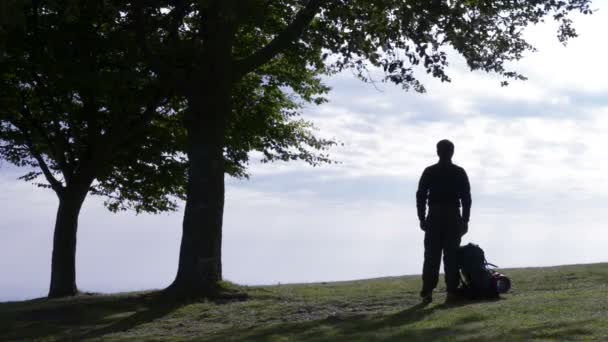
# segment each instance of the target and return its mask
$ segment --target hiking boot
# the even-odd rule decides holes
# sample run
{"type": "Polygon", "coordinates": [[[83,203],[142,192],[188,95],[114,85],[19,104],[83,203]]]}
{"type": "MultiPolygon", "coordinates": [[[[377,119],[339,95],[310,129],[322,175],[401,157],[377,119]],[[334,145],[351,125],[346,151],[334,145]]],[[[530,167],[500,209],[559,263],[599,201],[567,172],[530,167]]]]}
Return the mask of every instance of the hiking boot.
{"type": "Polygon", "coordinates": [[[432,293],[427,293],[429,294],[421,294],[422,299],[422,303],[424,304],[428,304],[432,302],[432,293]]]}

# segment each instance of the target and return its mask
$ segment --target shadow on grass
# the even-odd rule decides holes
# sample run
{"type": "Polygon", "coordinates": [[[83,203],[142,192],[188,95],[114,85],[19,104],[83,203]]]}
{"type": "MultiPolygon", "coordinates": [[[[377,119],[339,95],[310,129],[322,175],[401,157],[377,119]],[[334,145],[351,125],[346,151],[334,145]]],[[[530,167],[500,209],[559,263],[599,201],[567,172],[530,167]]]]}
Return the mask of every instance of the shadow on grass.
{"type": "Polygon", "coordinates": [[[141,305],[135,313],[127,315],[126,317],[120,317],[120,315],[109,324],[101,327],[90,330],[81,334],[74,339],[78,340],[83,340],[97,338],[109,334],[128,331],[140,325],[152,322],[165,316],[185,305],[187,303],[174,302],[170,302],[155,296],[151,299],[141,305]]]}
{"type": "Polygon", "coordinates": [[[583,338],[592,334],[592,329],[585,326],[592,321],[560,322],[547,322],[533,326],[521,327],[517,326],[504,329],[484,322],[487,318],[480,314],[472,313],[457,319],[450,326],[441,326],[440,322],[434,321],[427,325],[423,321],[430,315],[436,312],[481,302],[459,302],[450,304],[446,303],[432,306],[418,304],[401,311],[387,315],[363,314],[347,314],[340,316],[331,316],[324,319],[298,323],[284,323],[262,328],[234,329],[208,337],[206,341],[252,340],[259,341],[273,340],[334,341],[371,340],[396,340],[435,341],[439,340],[486,341],[495,339],[502,340],[527,340],[531,338],[550,339],[572,339],[583,338]]]}
{"type": "Polygon", "coordinates": [[[175,304],[164,301],[157,291],[156,292],[124,296],[80,296],[72,298],[54,300],[38,299],[25,302],[5,303],[0,304],[0,340],[25,339],[65,339],[78,340],[98,337],[108,334],[128,330],[142,324],[147,323],[164,316],[180,307],[180,304],[175,304]]]}
{"type": "MultiPolygon", "coordinates": [[[[450,310],[466,305],[484,303],[476,302],[459,302],[429,305],[417,304],[396,312],[375,314],[368,312],[344,312],[321,319],[307,321],[278,323],[271,325],[243,327],[230,324],[214,335],[197,336],[196,340],[226,341],[233,340],[257,341],[286,339],[311,341],[396,340],[434,341],[439,340],[485,341],[494,339],[516,341],[534,339],[546,339],[573,340],[593,336],[593,321],[574,320],[528,324],[511,315],[502,321],[484,314],[483,305],[472,310],[454,310],[454,317],[450,310]],[[438,317],[449,317],[449,324],[438,317]],[[429,317],[434,314],[442,316],[429,317]]],[[[0,340],[86,340],[106,337],[111,334],[133,330],[139,326],[162,319],[184,305],[191,304],[164,300],[155,293],[146,293],[112,296],[83,296],[69,299],[55,300],[39,299],[25,302],[0,304],[0,340]]],[[[175,331],[180,337],[185,331],[175,331]]],[[[209,330],[200,332],[209,335],[209,330]]]]}
{"type": "Polygon", "coordinates": [[[422,320],[437,310],[444,310],[460,306],[469,305],[475,302],[462,301],[455,303],[445,303],[433,306],[424,303],[420,303],[390,315],[374,315],[353,313],[328,317],[324,319],[298,323],[277,324],[267,328],[234,330],[212,336],[207,340],[220,342],[233,339],[252,340],[270,340],[283,336],[293,337],[297,340],[325,340],[339,337],[351,340],[362,334],[367,334],[382,329],[390,329],[412,324],[422,320]]]}

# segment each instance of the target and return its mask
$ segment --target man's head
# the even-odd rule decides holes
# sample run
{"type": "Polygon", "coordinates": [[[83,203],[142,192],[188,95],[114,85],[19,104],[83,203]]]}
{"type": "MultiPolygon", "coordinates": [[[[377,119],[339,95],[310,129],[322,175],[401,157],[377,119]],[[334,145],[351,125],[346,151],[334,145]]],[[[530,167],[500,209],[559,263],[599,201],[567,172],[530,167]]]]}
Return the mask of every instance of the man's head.
{"type": "Polygon", "coordinates": [[[450,161],[454,153],[454,144],[450,141],[446,139],[442,140],[437,143],[437,154],[439,157],[441,161],[450,161]]]}

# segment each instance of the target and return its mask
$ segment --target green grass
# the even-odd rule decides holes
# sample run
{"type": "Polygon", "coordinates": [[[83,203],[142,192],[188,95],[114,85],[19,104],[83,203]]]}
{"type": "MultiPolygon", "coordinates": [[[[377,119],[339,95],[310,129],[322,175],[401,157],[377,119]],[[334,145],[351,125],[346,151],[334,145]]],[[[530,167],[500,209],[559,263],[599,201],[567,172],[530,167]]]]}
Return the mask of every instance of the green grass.
{"type": "Polygon", "coordinates": [[[390,340],[406,341],[417,340],[425,341],[550,340],[593,340],[608,341],[608,263],[544,268],[514,269],[502,271],[512,278],[513,290],[500,300],[446,305],[444,288],[437,289],[433,303],[427,306],[420,305],[418,295],[420,281],[418,276],[373,279],[357,281],[238,288],[250,295],[248,300],[219,303],[206,301],[176,305],[157,302],[155,292],[80,296],[74,298],[53,300],[39,299],[21,302],[0,303],[0,340],[186,340],[209,341],[252,340],[288,341],[342,340],[347,341],[390,340]]]}

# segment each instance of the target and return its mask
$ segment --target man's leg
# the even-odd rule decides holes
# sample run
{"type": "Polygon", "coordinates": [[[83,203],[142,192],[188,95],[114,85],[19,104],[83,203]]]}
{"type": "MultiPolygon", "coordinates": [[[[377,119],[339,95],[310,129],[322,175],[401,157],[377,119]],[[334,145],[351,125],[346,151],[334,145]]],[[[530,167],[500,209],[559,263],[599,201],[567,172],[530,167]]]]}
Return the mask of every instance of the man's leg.
{"type": "Polygon", "coordinates": [[[460,275],[458,255],[458,251],[461,241],[462,220],[459,213],[452,216],[449,224],[446,228],[442,245],[444,253],[444,267],[446,286],[448,294],[457,292],[457,289],[460,282],[460,275]]]}
{"type": "Polygon", "coordinates": [[[441,260],[441,231],[438,227],[428,226],[425,235],[424,244],[425,250],[424,255],[423,276],[422,274],[423,283],[423,287],[421,292],[421,296],[424,297],[431,294],[433,290],[437,285],[441,260]]]}

